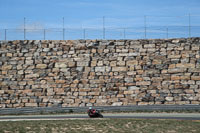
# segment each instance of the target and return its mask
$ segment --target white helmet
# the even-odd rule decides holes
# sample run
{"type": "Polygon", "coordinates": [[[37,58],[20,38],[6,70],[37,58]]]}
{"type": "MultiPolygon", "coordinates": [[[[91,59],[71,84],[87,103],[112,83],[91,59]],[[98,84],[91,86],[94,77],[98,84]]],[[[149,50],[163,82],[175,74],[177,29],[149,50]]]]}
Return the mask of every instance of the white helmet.
{"type": "Polygon", "coordinates": [[[89,109],[92,109],[92,107],[89,107],[89,109]]]}

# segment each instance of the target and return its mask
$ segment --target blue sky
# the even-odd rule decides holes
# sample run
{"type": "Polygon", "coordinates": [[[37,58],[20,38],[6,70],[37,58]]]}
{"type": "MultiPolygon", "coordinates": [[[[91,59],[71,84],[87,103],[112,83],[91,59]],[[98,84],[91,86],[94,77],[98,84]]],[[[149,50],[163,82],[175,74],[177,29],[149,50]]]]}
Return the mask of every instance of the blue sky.
{"type": "MultiPolygon", "coordinates": [[[[191,13],[191,25],[198,26],[200,21],[200,0],[0,0],[0,29],[21,28],[23,27],[23,18],[26,17],[26,28],[36,28],[40,29],[47,28],[62,28],[62,18],[65,17],[65,28],[102,28],[102,17],[105,16],[105,27],[109,29],[110,28],[127,28],[134,27],[139,28],[144,26],[144,15],[148,16],[146,20],[147,27],[156,26],[188,26],[188,14],[191,13]]],[[[153,29],[148,31],[154,31],[153,29]]]]}

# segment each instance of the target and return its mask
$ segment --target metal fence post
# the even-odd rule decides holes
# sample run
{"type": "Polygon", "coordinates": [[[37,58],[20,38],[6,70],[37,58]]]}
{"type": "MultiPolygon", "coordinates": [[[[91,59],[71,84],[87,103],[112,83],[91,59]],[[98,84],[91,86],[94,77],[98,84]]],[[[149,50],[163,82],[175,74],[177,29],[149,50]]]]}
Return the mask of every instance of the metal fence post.
{"type": "Polygon", "coordinates": [[[44,28],[44,39],[45,41],[46,34],[46,30],[44,28]]]}
{"type": "Polygon", "coordinates": [[[64,25],[65,21],[63,16],[63,40],[65,40],[65,32],[64,25]]]}
{"type": "Polygon", "coordinates": [[[146,40],[146,14],[144,17],[144,36],[146,40]]]}
{"type": "Polygon", "coordinates": [[[65,40],[65,28],[63,28],[63,40],[65,40]]]}
{"type": "Polygon", "coordinates": [[[105,16],[103,16],[103,39],[105,39],[105,16]]]}
{"type": "Polygon", "coordinates": [[[24,41],[26,38],[26,28],[25,30],[26,26],[26,18],[24,16],[24,41]]]}
{"type": "Polygon", "coordinates": [[[5,42],[7,39],[7,29],[5,29],[5,42]]]}

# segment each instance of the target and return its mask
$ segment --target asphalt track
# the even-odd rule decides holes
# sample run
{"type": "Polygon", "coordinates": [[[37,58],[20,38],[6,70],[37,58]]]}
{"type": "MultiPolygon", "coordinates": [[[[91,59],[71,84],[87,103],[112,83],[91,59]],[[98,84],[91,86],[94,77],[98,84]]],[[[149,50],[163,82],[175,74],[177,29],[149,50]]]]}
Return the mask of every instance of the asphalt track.
{"type": "MultiPolygon", "coordinates": [[[[175,112],[200,112],[200,105],[133,105],[131,106],[95,106],[94,108],[101,111],[108,112],[156,112],[154,111],[163,112],[170,112],[168,111],[175,112]]],[[[89,107],[34,107],[36,108],[31,107],[29,107],[24,108],[1,108],[0,111],[0,115],[25,115],[30,114],[50,114],[67,113],[71,112],[79,114],[79,113],[83,113],[87,112],[88,108],[89,107]]]]}
{"type": "MultiPolygon", "coordinates": [[[[198,113],[124,113],[112,114],[106,113],[108,114],[103,114],[104,118],[113,119],[121,118],[122,119],[159,119],[168,119],[185,120],[200,120],[200,114],[198,113]]],[[[88,114],[68,114],[64,115],[28,115],[10,116],[0,116],[0,121],[14,121],[31,120],[57,120],[74,119],[97,119],[95,118],[90,118],[86,115],[88,114]]]]}

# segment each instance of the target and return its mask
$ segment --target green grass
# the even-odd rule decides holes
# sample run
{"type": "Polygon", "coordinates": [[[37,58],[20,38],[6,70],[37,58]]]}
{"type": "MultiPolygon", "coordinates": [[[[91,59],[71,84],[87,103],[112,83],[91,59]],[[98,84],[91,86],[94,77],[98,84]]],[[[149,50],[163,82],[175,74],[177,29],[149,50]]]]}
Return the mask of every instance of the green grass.
{"type": "Polygon", "coordinates": [[[53,132],[54,133],[58,132],[61,133],[66,132],[75,133],[84,132],[82,133],[90,132],[101,133],[99,132],[108,133],[116,132],[123,133],[130,133],[128,132],[137,133],[139,132],[144,133],[184,133],[182,132],[189,133],[199,133],[200,131],[200,121],[180,120],[159,120],[151,119],[153,120],[139,119],[89,119],[81,120],[75,119],[77,120],[53,120],[31,121],[1,121],[0,124],[0,133],[49,133],[53,132]]]}

